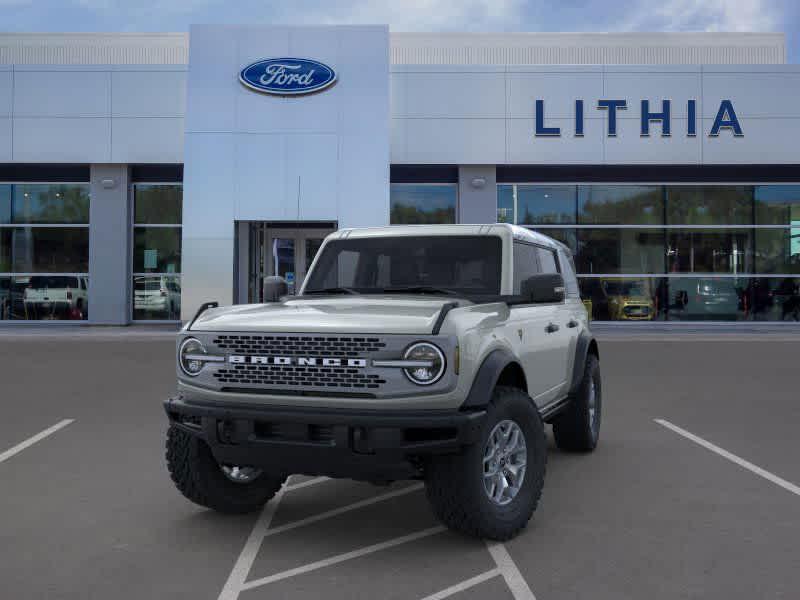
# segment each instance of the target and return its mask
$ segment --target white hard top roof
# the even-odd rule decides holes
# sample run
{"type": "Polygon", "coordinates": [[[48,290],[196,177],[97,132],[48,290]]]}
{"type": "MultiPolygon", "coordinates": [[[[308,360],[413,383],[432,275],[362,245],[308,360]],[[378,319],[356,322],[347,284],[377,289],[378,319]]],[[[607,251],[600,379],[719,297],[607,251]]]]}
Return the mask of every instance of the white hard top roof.
{"type": "Polygon", "coordinates": [[[520,226],[504,223],[494,224],[422,225],[395,225],[378,227],[341,229],[330,235],[330,239],[347,239],[367,237],[428,236],[456,236],[483,235],[508,236],[518,240],[534,243],[554,248],[559,248],[571,254],[570,249],[560,242],[540,233],[520,226]]]}

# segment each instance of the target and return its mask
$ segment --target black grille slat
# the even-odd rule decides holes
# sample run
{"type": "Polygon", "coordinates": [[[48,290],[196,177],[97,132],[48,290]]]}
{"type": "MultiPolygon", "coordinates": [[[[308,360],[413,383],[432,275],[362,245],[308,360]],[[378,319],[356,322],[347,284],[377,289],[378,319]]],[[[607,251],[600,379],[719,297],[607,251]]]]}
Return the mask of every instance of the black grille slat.
{"type": "Polygon", "coordinates": [[[335,367],[315,367],[313,373],[305,367],[299,367],[292,365],[248,365],[235,365],[219,369],[214,373],[214,377],[222,383],[243,383],[261,385],[301,385],[311,387],[365,387],[376,388],[387,382],[377,374],[363,373],[354,369],[350,372],[342,373],[335,367]]]}
{"type": "Polygon", "coordinates": [[[350,357],[363,355],[367,353],[375,352],[385,348],[386,344],[378,338],[328,336],[324,337],[279,337],[275,336],[219,335],[213,341],[214,345],[221,349],[233,353],[271,355],[303,356],[350,357]]]}

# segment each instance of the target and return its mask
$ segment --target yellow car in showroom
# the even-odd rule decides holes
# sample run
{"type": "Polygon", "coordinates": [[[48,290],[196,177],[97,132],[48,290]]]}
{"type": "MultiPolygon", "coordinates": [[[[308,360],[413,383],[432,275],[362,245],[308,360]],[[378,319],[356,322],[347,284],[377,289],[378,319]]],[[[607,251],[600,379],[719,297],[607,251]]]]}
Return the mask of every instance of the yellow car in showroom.
{"type": "Polygon", "coordinates": [[[600,287],[602,291],[604,303],[607,307],[609,320],[653,320],[655,313],[655,305],[653,299],[653,293],[649,281],[644,279],[614,278],[601,280],[600,287]]]}

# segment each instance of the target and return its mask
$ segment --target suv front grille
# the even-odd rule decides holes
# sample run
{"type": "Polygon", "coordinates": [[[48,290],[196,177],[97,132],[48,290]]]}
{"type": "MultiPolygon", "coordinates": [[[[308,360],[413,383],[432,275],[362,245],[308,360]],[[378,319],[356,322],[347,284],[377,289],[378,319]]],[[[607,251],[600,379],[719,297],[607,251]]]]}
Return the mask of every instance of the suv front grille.
{"type": "MultiPolygon", "coordinates": [[[[263,386],[277,386],[370,389],[378,388],[387,382],[376,374],[364,373],[363,369],[342,367],[316,367],[289,365],[234,364],[220,369],[214,373],[214,377],[222,384],[245,384],[263,386]]],[[[283,353],[288,354],[284,349],[283,353]]]]}
{"type": "Polygon", "coordinates": [[[372,337],[328,336],[307,336],[233,335],[219,335],[212,341],[215,346],[231,353],[246,354],[292,356],[357,357],[383,349],[387,345],[379,338],[372,337]]]}

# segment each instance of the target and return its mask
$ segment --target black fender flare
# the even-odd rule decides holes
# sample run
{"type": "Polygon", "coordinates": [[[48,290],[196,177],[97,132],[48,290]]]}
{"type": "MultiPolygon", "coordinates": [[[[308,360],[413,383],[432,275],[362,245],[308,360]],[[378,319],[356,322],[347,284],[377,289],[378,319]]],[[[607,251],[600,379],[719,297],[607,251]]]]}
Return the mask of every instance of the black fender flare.
{"type": "Polygon", "coordinates": [[[507,350],[499,348],[492,351],[486,356],[478,370],[466,399],[461,405],[461,409],[474,409],[486,407],[490,401],[493,391],[502,372],[511,363],[518,363],[517,359],[507,350]]]}
{"type": "Polygon", "coordinates": [[[597,348],[597,344],[595,339],[588,330],[583,330],[579,336],[576,346],[572,377],[569,394],[570,396],[574,396],[577,392],[583,379],[584,371],[587,357],[590,347],[594,346],[594,353],[599,355],[597,348]]]}

